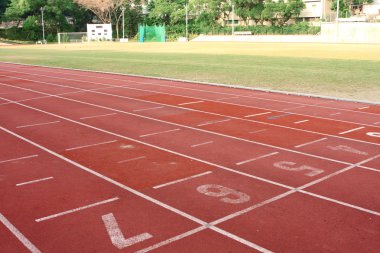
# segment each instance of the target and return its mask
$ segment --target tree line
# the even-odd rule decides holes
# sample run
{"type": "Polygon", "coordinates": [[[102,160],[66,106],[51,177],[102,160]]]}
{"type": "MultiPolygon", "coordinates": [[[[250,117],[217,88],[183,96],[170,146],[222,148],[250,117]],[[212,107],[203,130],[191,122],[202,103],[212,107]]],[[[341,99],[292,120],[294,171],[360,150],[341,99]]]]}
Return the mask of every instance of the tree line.
{"type": "MultiPolygon", "coordinates": [[[[86,31],[86,24],[95,22],[112,23],[115,31],[114,37],[119,38],[119,32],[121,28],[122,8],[124,8],[125,26],[126,35],[131,38],[136,35],[139,23],[144,23],[150,25],[158,24],[166,26],[169,33],[177,35],[184,32],[185,20],[185,5],[188,5],[189,31],[194,34],[207,33],[217,30],[226,30],[231,19],[233,3],[234,7],[234,15],[239,16],[244,25],[284,27],[290,19],[296,19],[305,7],[303,0],[149,0],[31,0],[0,0],[0,20],[5,21],[12,21],[16,26],[22,23],[22,28],[13,28],[14,32],[18,33],[27,40],[35,40],[41,37],[41,7],[43,7],[46,32],[50,40],[54,40],[57,32],[73,32],[86,31]]],[[[363,0],[340,0],[343,2],[363,0]]]]}

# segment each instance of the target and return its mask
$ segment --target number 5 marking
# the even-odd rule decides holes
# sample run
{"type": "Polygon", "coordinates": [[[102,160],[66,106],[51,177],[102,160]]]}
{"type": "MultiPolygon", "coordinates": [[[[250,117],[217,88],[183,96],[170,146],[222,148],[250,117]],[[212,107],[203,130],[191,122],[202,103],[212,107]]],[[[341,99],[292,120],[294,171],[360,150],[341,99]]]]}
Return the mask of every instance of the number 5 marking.
{"type": "Polygon", "coordinates": [[[117,247],[118,249],[122,249],[143,241],[149,239],[153,237],[150,233],[145,233],[132,237],[126,239],[123,235],[121,231],[113,214],[114,213],[108,213],[110,214],[103,215],[102,218],[109,236],[113,245],[117,247]]]}
{"type": "Polygon", "coordinates": [[[227,203],[234,204],[238,204],[246,202],[250,200],[250,196],[246,194],[220,185],[212,184],[208,184],[206,185],[202,185],[197,188],[197,191],[205,195],[213,197],[223,197],[219,199],[221,200],[220,201],[227,203]],[[229,195],[232,197],[225,197],[229,195]]]}
{"type": "Polygon", "coordinates": [[[311,167],[312,166],[302,165],[298,167],[290,167],[293,166],[297,163],[285,161],[281,161],[279,162],[274,163],[274,166],[281,169],[291,171],[302,171],[307,170],[311,171],[305,174],[306,175],[312,177],[319,174],[324,172],[324,170],[311,167]]]}

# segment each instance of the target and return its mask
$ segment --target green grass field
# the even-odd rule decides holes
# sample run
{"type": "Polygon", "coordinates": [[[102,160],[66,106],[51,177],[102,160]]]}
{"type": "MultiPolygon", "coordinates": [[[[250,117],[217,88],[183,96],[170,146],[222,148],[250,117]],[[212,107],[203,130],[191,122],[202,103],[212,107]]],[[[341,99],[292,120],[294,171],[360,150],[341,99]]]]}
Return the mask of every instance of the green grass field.
{"type": "Polygon", "coordinates": [[[253,87],[330,96],[353,99],[380,102],[380,45],[328,44],[276,43],[211,43],[192,42],[188,43],[103,43],[25,46],[8,46],[0,47],[0,61],[97,70],[200,81],[237,85],[241,85],[253,87]]]}

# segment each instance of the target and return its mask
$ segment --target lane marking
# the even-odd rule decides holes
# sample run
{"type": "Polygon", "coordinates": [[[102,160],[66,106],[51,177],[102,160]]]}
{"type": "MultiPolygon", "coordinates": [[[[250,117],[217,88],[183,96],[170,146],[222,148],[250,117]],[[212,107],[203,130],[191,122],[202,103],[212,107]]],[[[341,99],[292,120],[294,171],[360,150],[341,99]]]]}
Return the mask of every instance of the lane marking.
{"type": "Polygon", "coordinates": [[[267,119],[271,120],[280,118],[288,116],[294,114],[292,113],[287,113],[278,115],[275,116],[267,117],[267,119]]]}
{"type": "Polygon", "coordinates": [[[289,110],[302,108],[311,106],[309,105],[301,105],[303,106],[299,106],[282,109],[285,111],[289,110]]]}
{"type": "Polygon", "coordinates": [[[298,148],[303,147],[308,145],[316,143],[322,141],[329,139],[327,138],[322,138],[320,139],[319,139],[312,141],[302,144],[295,146],[293,147],[298,148]]]}
{"type": "Polygon", "coordinates": [[[360,110],[366,109],[370,107],[368,106],[363,107],[357,108],[360,110]]]}
{"type": "Polygon", "coordinates": [[[192,148],[201,146],[213,143],[213,141],[207,141],[209,142],[198,143],[200,144],[196,144],[189,146],[192,148]]]}
{"type": "Polygon", "coordinates": [[[128,162],[142,159],[146,158],[146,156],[139,156],[141,157],[130,158],[132,159],[123,160],[116,162],[118,163],[121,164],[119,163],[124,163],[128,162]]]}
{"type": "Polygon", "coordinates": [[[164,106],[157,106],[159,107],[154,107],[142,109],[132,110],[135,112],[146,111],[150,110],[154,110],[164,108],[164,106]]]}
{"type": "Polygon", "coordinates": [[[233,96],[235,97],[230,97],[215,99],[215,100],[219,101],[232,99],[239,98],[239,96],[233,96]]]}
{"type": "Polygon", "coordinates": [[[232,120],[230,119],[223,119],[225,120],[210,121],[196,125],[199,126],[204,126],[214,124],[225,122],[232,120]]]}
{"type": "Polygon", "coordinates": [[[330,146],[331,145],[327,146],[328,149],[336,151],[340,150],[341,151],[352,153],[360,155],[368,155],[368,153],[367,152],[356,149],[349,146],[344,145],[330,146]]]}
{"type": "Polygon", "coordinates": [[[61,122],[59,121],[54,121],[50,122],[40,123],[34,124],[19,126],[15,127],[17,128],[23,128],[37,126],[52,124],[55,124],[61,122]]]}
{"type": "Polygon", "coordinates": [[[206,226],[202,226],[186,232],[170,238],[168,239],[155,244],[148,247],[135,252],[136,253],[145,253],[161,247],[189,236],[204,230],[208,228],[206,226]]]}
{"type": "Polygon", "coordinates": [[[300,121],[294,122],[294,124],[298,124],[310,121],[308,120],[302,120],[300,121]]]}
{"type": "Polygon", "coordinates": [[[143,233],[126,239],[121,231],[121,230],[112,212],[108,214],[104,215],[103,214],[102,218],[108,234],[113,245],[119,249],[122,249],[144,241],[153,237],[151,234],[147,233],[143,233]]]}
{"type": "Polygon", "coordinates": [[[356,128],[346,131],[339,133],[340,135],[352,132],[365,128],[366,127],[360,127],[356,128]]]}
{"type": "MultiPolygon", "coordinates": [[[[136,114],[134,114],[115,109],[102,106],[72,99],[61,97],[63,99],[80,103],[97,107],[99,108],[111,110],[130,115],[132,115],[146,119],[148,119],[159,122],[166,123],[172,125],[183,127],[190,129],[208,133],[215,135],[221,136],[250,143],[254,143],[259,145],[273,148],[281,150],[285,150],[293,153],[300,154],[310,157],[312,157],[343,164],[352,164],[350,163],[341,161],[334,159],[329,158],[311,154],[297,151],[292,149],[285,148],[260,142],[249,140],[237,137],[223,134],[210,131],[204,129],[194,128],[190,126],[182,125],[174,123],[148,117],[136,114]]],[[[120,135],[101,129],[73,120],[51,113],[32,107],[20,103],[16,103],[16,104],[50,115],[78,124],[101,131],[108,133],[112,135],[127,139],[132,140],[136,142],[141,143],[141,142],[135,139],[131,139],[124,136],[120,135]]],[[[359,140],[355,140],[355,141],[367,143],[373,145],[379,146],[380,144],[373,143],[359,140]]],[[[349,138],[341,137],[340,138],[351,140],[353,140],[349,138]]],[[[143,142],[142,143],[146,145],[151,145],[143,142]]],[[[8,86],[10,85],[3,84],[2,85],[8,86]]],[[[167,152],[175,152],[171,150],[167,152]]],[[[26,89],[25,87],[20,89],[26,89]]],[[[336,137],[335,135],[331,135],[332,136],[336,137]]],[[[41,91],[37,93],[42,93],[41,91]]],[[[4,99],[10,101],[12,100],[4,99]]],[[[235,119],[240,119],[239,117],[235,119]]],[[[329,134],[324,134],[329,136],[329,134]]],[[[154,146],[156,148],[160,147],[154,146]]]]}
{"type": "Polygon", "coordinates": [[[9,162],[20,160],[34,158],[34,157],[38,157],[38,155],[30,155],[32,156],[28,156],[16,158],[7,160],[0,161],[0,163],[4,163],[9,162]]]}
{"type": "Polygon", "coordinates": [[[251,134],[257,133],[265,131],[267,131],[267,129],[262,129],[260,130],[248,132],[251,134]]]}
{"type": "Polygon", "coordinates": [[[299,190],[298,192],[312,196],[332,202],[338,204],[345,206],[362,211],[368,213],[380,216],[380,212],[375,211],[358,206],[347,203],[348,202],[341,201],[324,196],[310,192],[305,191],[303,190],[299,190]]]}
{"type": "Polygon", "coordinates": [[[108,113],[110,114],[105,114],[90,116],[83,117],[79,118],[83,120],[84,119],[95,118],[109,116],[118,114],[116,113],[108,113]]]}
{"type": "Polygon", "coordinates": [[[367,132],[366,135],[373,137],[380,137],[380,132],[367,132]]]}
{"type": "Polygon", "coordinates": [[[166,133],[177,131],[182,130],[178,128],[176,129],[175,129],[164,131],[152,133],[143,135],[138,136],[142,138],[144,137],[156,135],[166,133]]]}
{"type": "Polygon", "coordinates": [[[41,251],[30,241],[12,224],[11,223],[1,212],[0,215],[0,220],[17,239],[31,252],[34,253],[41,253],[41,251]]]}
{"type": "Polygon", "coordinates": [[[256,116],[269,114],[273,112],[262,112],[264,113],[259,113],[243,116],[246,118],[252,117],[256,116]]]}
{"type": "Polygon", "coordinates": [[[35,180],[25,182],[16,184],[16,186],[21,186],[30,184],[37,183],[43,181],[49,180],[55,178],[53,177],[45,177],[47,178],[43,178],[35,180]]]}
{"type": "Polygon", "coordinates": [[[157,189],[171,185],[185,181],[195,178],[199,177],[209,174],[213,173],[211,172],[213,171],[209,171],[195,175],[184,178],[177,180],[169,182],[164,184],[159,185],[152,187],[155,189],[157,189]]]}
{"type": "Polygon", "coordinates": [[[96,146],[107,144],[116,142],[119,140],[113,140],[109,141],[98,143],[86,145],[76,147],[64,149],[67,151],[79,149],[84,148],[96,146]]]}
{"type": "Polygon", "coordinates": [[[275,152],[271,153],[257,157],[243,161],[237,163],[235,164],[239,166],[256,160],[257,160],[271,156],[278,154],[280,152],[275,152]]]}
{"type": "Polygon", "coordinates": [[[375,125],[380,125],[380,122],[376,122],[376,123],[373,124],[375,125]]]}
{"type": "Polygon", "coordinates": [[[335,113],[329,114],[331,116],[339,115],[343,113],[340,112],[335,113]]]}
{"type": "Polygon", "coordinates": [[[178,104],[179,106],[193,104],[199,103],[203,103],[205,101],[195,101],[193,102],[189,102],[178,104]]]}
{"type": "Polygon", "coordinates": [[[112,202],[120,199],[118,198],[120,197],[115,197],[110,199],[109,199],[91,204],[73,209],[62,212],[44,217],[36,219],[35,221],[38,222],[40,222],[55,218],[69,214],[80,211],[86,209],[101,205],[112,202]]]}

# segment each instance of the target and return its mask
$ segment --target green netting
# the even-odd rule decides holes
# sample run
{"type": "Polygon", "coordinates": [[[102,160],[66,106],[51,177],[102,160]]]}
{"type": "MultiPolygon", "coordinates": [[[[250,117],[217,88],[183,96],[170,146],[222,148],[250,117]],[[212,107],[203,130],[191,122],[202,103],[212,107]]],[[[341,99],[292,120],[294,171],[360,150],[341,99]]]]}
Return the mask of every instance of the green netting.
{"type": "Polygon", "coordinates": [[[155,26],[139,25],[139,41],[142,42],[165,42],[165,26],[155,26]]]}

